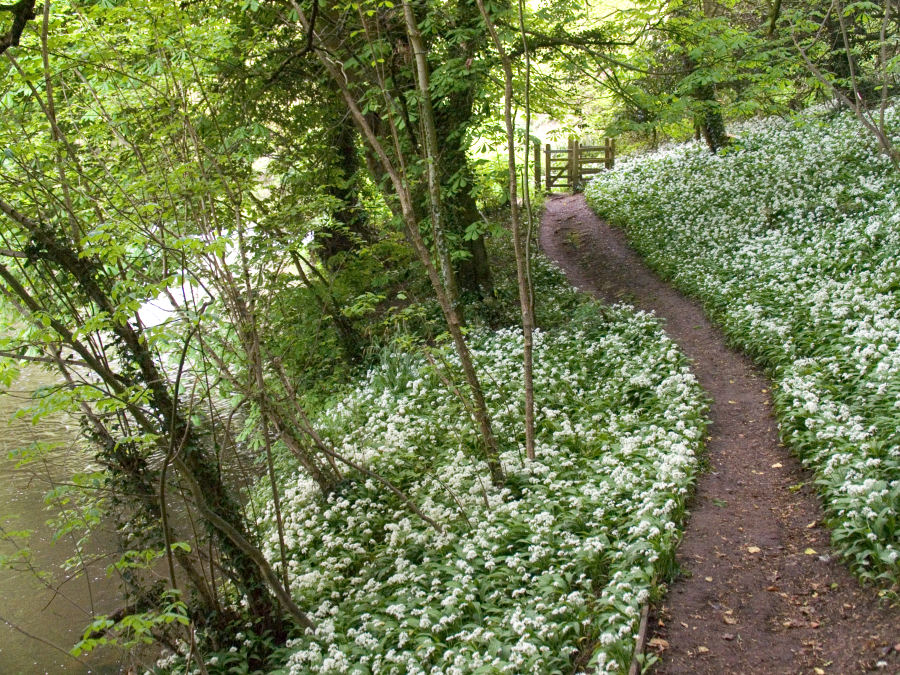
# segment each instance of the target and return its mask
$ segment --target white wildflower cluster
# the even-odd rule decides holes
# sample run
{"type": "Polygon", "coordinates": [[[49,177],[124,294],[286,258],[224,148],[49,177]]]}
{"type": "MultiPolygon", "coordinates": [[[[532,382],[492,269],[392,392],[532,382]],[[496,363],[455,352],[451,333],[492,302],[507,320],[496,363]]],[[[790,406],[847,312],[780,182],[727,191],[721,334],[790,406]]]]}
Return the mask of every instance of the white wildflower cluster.
{"type": "MultiPolygon", "coordinates": [[[[659,271],[699,298],[735,341],[769,367],[777,382],[776,400],[782,432],[813,471],[829,514],[834,540],[860,576],[890,585],[900,580],[900,253],[900,178],[888,159],[879,153],[851,115],[833,115],[818,109],[791,120],[766,120],[745,125],[734,145],[715,157],[695,143],[676,147],[659,154],[623,162],[617,171],[603,174],[585,190],[591,205],[602,215],[624,226],[632,242],[659,271]]],[[[888,110],[889,127],[900,129],[900,110],[888,110]]]]}
{"type": "MultiPolygon", "coordinates": [[[[440,376],[426,360],[400,353],[369,373],[366,383],[327,412],[318,423],[343,454],[372,467],[399,485],[445,532],[430,528],[377,481],[352,475],[327,500],[318,497],[309,482],[299,473],[283,495],[290,588],[301,606],[310,608],[318,629],[294,642],[287,673],[541,673],[570,671],[579,648],[597,644],[591,667],[599,673],[628,669],[641,605],[648,600],[654,573],[671,560],[705,425],[705,399],[685,361],[651,316],[619,307],[587,311],[568,328],[535,334],[535,387],[538,404],[536,462],[525,461],[522,415],[521,331],[475,332],[470,339],[501,449],[507,484],[493,487],[481,454],[477,430],[461,401],[442,384],[441,377],[458,376],[455,358],[447,352],[434,361],[448,366],[440,376]]],[[[278,545],[270,506],[259,521],[268,532],[266,555],[278,562],[278,545]]]]}

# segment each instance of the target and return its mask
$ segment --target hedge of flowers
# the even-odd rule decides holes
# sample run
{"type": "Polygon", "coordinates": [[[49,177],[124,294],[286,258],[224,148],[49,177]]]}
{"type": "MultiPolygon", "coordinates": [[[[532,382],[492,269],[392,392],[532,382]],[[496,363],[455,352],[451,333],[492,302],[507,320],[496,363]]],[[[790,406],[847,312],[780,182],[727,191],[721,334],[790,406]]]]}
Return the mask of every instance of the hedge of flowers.
{"type": "MultiPolygon", "coordinates": [[[[432,361],[404,352],[388,354],[354,392],[328,410],[318,422],[339,450],[397,483],[443,531],[428,526],[376,481],[351,472],[338,491],[323,501],[301,472],[290,478],[283,499],[291,590],[300,604],[312,613],[318,630],[292,642],[284,673],[553,673],[593,667],[598,672],[622,672],[632,659],[641,608],[655,588],[655,580],[670,571],[686,497],[693,483],[705,426],[706,400],[683,358],[652,317],[619,307],[600,309],[585,305],[567,326],[535,333],[535,384],[538,402],[536,462],[522,457],[521,331],[475,331],[470,337],[499,439],[508,439],[501,455],[507,484],[495,487],[479,454],[474,426],[457,397],[448,392],[442,378],[454,371],[451,351],[438,349],[432,361]]],[[[270,510],[259,521],[269,532],[267,556],[280,559],[270,510]]],[[[215,660],[226,667],[228,654],[215,660]]]]}
{"type": "MultiPolygon", "coordinates": [[[[732,146],[715,157],[694,143],[620,163],[617,171],[603,174],[586,188],[587,200],[600,215],[624,227],[631,242],[661,274],[703,301],[709,313],[722,325],[732,340],[767,365],[777,383],[776,403],[783,437],[792,444],[814,475],[828,514],[834,542],[860,577],[888,587],[900,581],[900,303],[900,177],[886,156],[880,155],[853,117],[815,110],[791,120],[772,119],[743,126],[732,146]]],[[[900,112],[890,109],[887,120],[900,131],[900,112]]]]}

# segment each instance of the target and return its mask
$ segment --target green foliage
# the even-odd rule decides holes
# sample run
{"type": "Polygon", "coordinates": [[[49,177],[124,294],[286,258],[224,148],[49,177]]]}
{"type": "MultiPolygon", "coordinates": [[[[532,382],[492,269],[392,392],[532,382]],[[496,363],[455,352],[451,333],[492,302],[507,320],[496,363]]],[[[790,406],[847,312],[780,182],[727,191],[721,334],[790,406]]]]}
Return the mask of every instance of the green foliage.
{"type": "Polygon", "coordinates": [[[127,614],[118,620],[114,620],[102,615],[93,620],[85,630],[81,640],[70,650],[73,657],[89,653],[98,647],[105,646],[116,646],[129,649],[142,644],[152,644],[155,640],[155,633],[161,628],[167,628],[174,624],[188,626],[190,622],[185,604],[180,598],[180,592],[171,589],[163,592],[159,610],[127,614]]]}
{"type": "MultiPolygon", "coordinates": [[[[48,494],[57,534],[75,542],[72,571],[83,561],[87,535],[111,512],[125,537],[123,557],[111,566],[136,591],[163,554],[158,495],[163,457],[196,460],[205,471],[204,489],[223,475],[220,463],[242,448],[256,470],[267,452],[266,428],[284,436],[291,424],[263,425],[266,415],[294,410],[293,395],[313,404],[343,398],[363,369],[372,369],[367,386],[399,397],[419,379],[437,392],[448,382],[466,390],[443,346],[447,336],[420,265],[402,236],[394,187],[349,120],[344,102],[316,57],[325,50],[340,67],[391,162],[402,168],[426,242],[432,246],[420,100],[402,11],[389,0],[284,3],[238,0],[216,5],[64,0],[50,6],[45,64],[37,20],[0,68],[0,183],[3,292],[19,305],[19,319],[5,321],[0,339],[0,385],[12,383],[21,357],[46,359],[68,374],[67,385],[40,390],[26,415],[37,421],[60,410],[92,412],[83,424],[103,471],[82,476],[48,494]],[[309,50],[298,12],[317,16],[317,50],[309,50]],[[424,344],[438,365],[420,362],[424,344]]],[[[784,110],[819,93],[787,38],[796,31],[799,42],[841,87],[847,84],[836,43],[811,39],[828,14],[824,2],[775,18],[772,36],[762,7],[749,2],[696,3],[638,0],[618,9],[567,0],[548,0],[525,7],[526,36],[519,34],[516,3],[488,3],[506,49],[514,57],[519,101],[526,46],[534,62],[533,110],[558,121],[563,134],[593,120],[636,137],[685,136],[711,118],[784,110]]],[[[492,338],[484,330],[516,324],[516,291],[500,209],[509,206],[497,61],[474,2],[415,4],[425,47],[440,155],[439,180],[451,257],[464,281],[470,332],[484,347],[492,338]],[[498,267],[491,292],[472,252],[486,238],[498,267]]],[[[387,469],[400,485],[416,492],[424,475],[473,458],[477,444],[467,423],[444,434],[437,411],[420,438],[407,439],[387,469]]],[[[852,34],[851,57],[870,93],[878,94],[896,70],[896,19],[888,23],[885,45],[876,41],[878,4],[856,1],[842,6],[852,34]]],[[[79,651],[103,644],[134,645],[184,622],[190,610],[176,597],[163,597],[149,610],[118,621],[101,620],[85,633],[79,651]]],[[[572,316],[591,324],[576,298],[543,261],[535,266],[535,283],[555,298],[536,307],[542,329],[562,331],[572,316]]],[[[589,405],[659,412],[659,398],[642,385],[622,385],[598,359],[591,374],[612,384],[589,405]]],[[[253,626],[253,664],[224,652],[217,657],[225,670],[250,669],[280,648],[275,635],[253,626]]],[[[176,554],[198,561],[217,531],[178,524],[176,554]]],[[[600,459],[583,439],[572,439],[560,456],[584,470],[600,459]]],[[[435,398],[416,399],[457,422],[468,418],[451,393],[435,398]]],[[[546,569],[535,589],[545,596],[574,581],[546,569]]],[[[517,454],[518,424],[497,409],[508,453],[517,454]]],[[[334,492],[366,500],[378,491],[355,477],[334,492]]],[[[519,553],[526,535],[512,516],[502,544],[519,553]]],[[[540,433],[550,440],[567,435],[550,410],[540,420],[540,433]]],[[[527,496],[536,476],[513,475],[506,498],[527,496]]],[[[508,381],[491,383],[492,406],[518,396],[508,381]]],[[[860,211],[858,195],[850,188],[834,197],[841,212],[860,211]]],[[[553,381],[546,390],[567,406],[579,390],[553,381]]],[[[577,618],[560,626],[560,640],[590,632],[577,618]]],[[[650,333],[630,334],[612,315],[593,320],[642,342],[650,333]]],[[[279,436],[274,469],[286,471],[292,456],[279,436]]],[[[355,431],[321,418],[336,444],[355,431]]],[[[442,495],[447,516],[460,528],[468,517],[442,495]]],[[[371,544],[375,553],[391,537],[386,516],[371,544]]],[[[584,567],[602,579],[612,564],[601,556],[584,567]]],[[[500,572],[483,570],[488,595],[503,585],[500,572]]],[[[31,462],[49,448],[37,444],[21,449],[18,459],[31,462]]],[[[434,636],[418,635],[422,653],[447,647],[434,636]]],[[[629,645],[615,637],[609,658],[624,662],[629,645]]],[[[587,524],[559,514],[566,532],[583,533],[587,524]]],[[[575,475],[566,474],[558,490],[573,500],[575,475]]],[[[236,577],[226,541],[218,563],[236,577]]],[[[489,603],[466,619],[473,625],[491,613],[489,603]]],[[[238,601],[241,590],[228,583],[222,599],[238,601]]],[[[571,345],[554,344],[570,362],[576,358],[571,345]]],[[[873,526],[881,533],[897,525],[889,517],[873,526]]],[[[511,353],[515,339],[505,334],[498,347],[511,353]]],[[[513,648],[474,640],[493,653],[513,648]]],[[[407,551],[417,562],[426,555],[418,544],[407,551]]],[[[219,501],[238,507],[237,489],[219,501]]],[[[662,545],[657,572],[671,562],[662,545]]],[[[170,487],[185,488],[171,466],[170,487]]],[[[723,159],[750,149],[736,143],[723,159]]],[[[394,411],[398,401],[385,399],[378,406],[394,411]]],[[[619,429],[599,438],[613,445],[619,429]]],[[[461,500],[475,501],[474,482],[461,500]]]]}

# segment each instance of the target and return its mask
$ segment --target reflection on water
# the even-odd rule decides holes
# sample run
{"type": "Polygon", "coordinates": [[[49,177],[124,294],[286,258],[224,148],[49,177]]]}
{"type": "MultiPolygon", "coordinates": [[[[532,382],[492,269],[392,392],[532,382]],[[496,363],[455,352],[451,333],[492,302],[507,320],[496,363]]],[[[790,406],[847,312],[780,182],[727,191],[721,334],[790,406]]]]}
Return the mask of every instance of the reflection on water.
{"type": "Polygon", "coordinates": [[[37,425],[26,419],[13,420],[14,413],[30,397],[30,392],[55,381],[51,375],[35,367],[28,367],[7,393],[0,393],[0,527],[5,533],[32,529],[33,533],[28,539],[0,539],[0,556],[14,554],[18,546],[30,548],[33,568],[52,573],[46,584],[27,571],[27,564],[17,563],[17,572],[0,566],[0,674],[75,673],[116,673],[121,671],[118,654],[100,652],[78,661],[64,654],[78,641],[92,614],[115,611],[116,582],[106,578],[104,569],[108,559],[88,570],[90,574],[67,580],[59,565],[73,554],[72,540],[64,538],[55,544],[51,540],[51,530],[45,523],[53,514],[44,503],[44,496],[51,487],[88,468],[89,460],[74,442],[78,433],[77,419],[60,415],[42,419],[37,425]],[[9,453],[36,442],[60,445],[27,466],[17,468],[15,459],[8,459],[9,453]]]}

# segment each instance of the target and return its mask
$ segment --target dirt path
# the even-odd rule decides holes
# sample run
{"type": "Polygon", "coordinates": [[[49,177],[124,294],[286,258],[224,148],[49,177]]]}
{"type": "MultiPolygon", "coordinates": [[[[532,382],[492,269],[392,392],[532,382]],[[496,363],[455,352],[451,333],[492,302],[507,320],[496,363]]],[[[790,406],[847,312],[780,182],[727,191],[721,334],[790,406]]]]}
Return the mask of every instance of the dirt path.
{"type": "Polygon", "coordinates": [[[711,469],[700,477],[678,560],[684,573],[671,587],[663,606],[650,615],[649,648],[662,652],[658,673],[853,673],[873,671],[900,674],[900,610],[880,607],[875,593],[861,588],[847,570],[834,559],[827,530],[820,524],[822,513],[809,481],[811,477],[779,442],[770,396],[771,383],[749,359],[727,347],[721,332],[708,321],[699,306],[658,279],[629,248],[622,233],[596,218],[580,195],[550,197],[541,226],[541,246],[561,266],[574,286],[610,301],[623,300],[663,317],[667,332],[694,362],[693,371],[713,400],[707,449],[711,469]]]}

